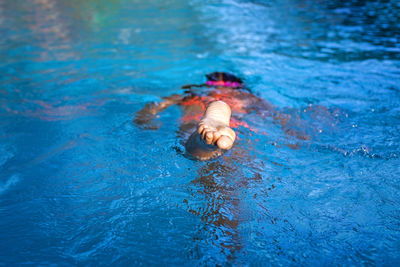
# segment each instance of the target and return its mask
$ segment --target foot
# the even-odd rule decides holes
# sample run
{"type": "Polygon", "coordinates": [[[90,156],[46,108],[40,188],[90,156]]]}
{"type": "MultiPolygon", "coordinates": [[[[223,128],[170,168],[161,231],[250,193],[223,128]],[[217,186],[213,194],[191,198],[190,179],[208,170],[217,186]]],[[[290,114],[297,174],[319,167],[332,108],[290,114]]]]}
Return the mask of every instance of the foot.
{"type": "Polygon", "coordinates": [[[216,101],[209,104],[206,111],[204,116],[200,122],[198,126],[198,132],[203,140],[210,145],[217,145],[220,149],[229,150],[232,146],[235,140],[236,136],[235,132],[229,127],[229,124],[231,112],[230,108],[225,102],[221,101],[216,101]]]}

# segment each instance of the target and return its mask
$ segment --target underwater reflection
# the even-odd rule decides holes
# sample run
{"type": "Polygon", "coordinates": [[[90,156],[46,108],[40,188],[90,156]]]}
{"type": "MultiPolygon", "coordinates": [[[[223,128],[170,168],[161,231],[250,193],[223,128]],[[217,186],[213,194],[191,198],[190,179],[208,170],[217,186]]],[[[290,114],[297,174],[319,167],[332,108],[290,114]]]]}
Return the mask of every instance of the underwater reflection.
{"type": "MultiPolygon", "coordinates": [[[[254,147],[248,140],[241,139],[237,145],[232,151],[216,160],[207,162],[197,170],[195,178],[191,181],[188,189],[192,198],[184,200],[185,209],[190,213],[200,218],[203,223],[199,228],[193,239],[195,248],[191,256],[196,258],[206,254],[208,261],[216,263],[220,261],[212,252],[217,251],[226,258],[222,261],[237,264],[245,263],[242,257],[249,253],[247,243],[250,234],[262,235],[262,232],[272,227],[276,227],[277,221],[287,221],[287,218],[274,216],[274,211],[270,211],[268,200],[272,192],[281,181],[280,177],[265,177],[264,173],[267,169],[286,170],[286,166],[271,159],[256,159],[250,150],[254,147]],[[256,220],[258,228],[255,232],[251,225],[256,220]]],[[[280,249],[279,241],[275,240],[271,244],[276,251],[280,249]]]]}
{"type": "MultiPolygon", "coordinates": [[[[72,42],[70,29],[67,27],[68,21],[65,16],[62,15],[64,12],[60,6],[59,2],[47,0],[35,0],[30,7],[31,11],[25,15],[23,19],[27,24],[27,28],[31,30],[35,38],[34,40],[37,45],[42,48],[38,56],[38,61],[45,62],[54,58],[57,60],[65,60],[77,57],[76,53],[72,51],[71,46],[72,42]],[[55,50],[57,52],[51,52],[55,50]]],[[[22,6],[19,8],[27,8],[22,6]]]]}
{"type": "Polygon", "coordinates": [[[200,229],[198,235],[198,242],[214,246],[223,251],[228,258],[233,259],[237,253],[243,248],[243,241],[240,234],[241,213],[240,198],[239,192],[241,189],[240,179],[245,177],[240,174],[240,170],[232,166],[231,162],[213,161],[206,164],[197,171],[197,176],[191,183],[191,194],[196,195],[196,198],[202,198],[204,204],[199,207],[191,206],[191,203],[186,202],[188,206],[188,212],[200,217],[204,225],[200,229]],[[206,235],[205,239],[199,237],[206,235]]]}

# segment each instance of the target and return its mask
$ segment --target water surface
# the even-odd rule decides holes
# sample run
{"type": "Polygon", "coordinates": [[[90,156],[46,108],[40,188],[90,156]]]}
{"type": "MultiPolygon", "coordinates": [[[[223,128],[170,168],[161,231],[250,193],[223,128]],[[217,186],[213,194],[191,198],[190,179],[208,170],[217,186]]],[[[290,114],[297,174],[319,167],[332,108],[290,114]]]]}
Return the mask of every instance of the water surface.
{"type": "Polygon", "coordinates": [[[400,263],[400,195],[399,191],[400,115],[400,30],[398,1],[315,1],[297,0],[263,1],[226,0],[216,1],[137,1],[133,0],[85,1],[18,0],[0,2],[0,252],[0,265],[194,265],[393,265],[400,263]],[[232,72],[243,78],[252,91],[290,117],[289,126],[307,133],[311,138],[303,140],[286,133],[272,118],[250,114],[244,119],[254,131],[239,126],[236,146],[222,157],[208,162],[193,161],[185,157],[179,131],[181,112],[178,106],[167,109],[154,121],[161,127],[157,130],[145,130],[132,123],[135,113],[147,103],[181,91],[180,85],[204,82],[204,75],[215,70],[232,72]]]}

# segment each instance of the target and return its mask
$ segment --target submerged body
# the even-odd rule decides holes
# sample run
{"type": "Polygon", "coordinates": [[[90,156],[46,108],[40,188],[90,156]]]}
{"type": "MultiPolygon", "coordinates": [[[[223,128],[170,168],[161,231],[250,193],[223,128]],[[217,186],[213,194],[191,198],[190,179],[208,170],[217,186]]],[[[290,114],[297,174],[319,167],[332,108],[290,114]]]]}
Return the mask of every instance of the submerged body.
{"type": "MultiPolygon", "coordinates": [[[[231,74],[216,72],[205,76],[209,79],[204,85],[189,85],[181,88],[190,89],[181,95],[176,94],[165,98],[159,103],[149,103],[137,113],[134,122],[148,129],[157,129],[158,127],[153,120],[156,115],[172,105],[179,105],[182,109],[183,113],[180,126],[180,133],[184,134],[186,152],[198,159],[204,160],[216,157],[232,147],[236,137],[234,129],[240,126],[253,130],[243,119],[247,114],[254,113],[263,118],[272,118],[274,123],[280,126],[284,133],[299,140],[309,140],[313,133],[322,131],[311,124],[302,120],[302,114],[295,110],[286,109],[282,112],[275,108],[268,102],[254,95],[245,87],[240,79],[231,74]],[[192,91],[193,87],[205,87],[208,89],[192,91]]],[[[321,116],[332,117],[329,110],[322,106],[310,106],[301,111],[317,118],[321,116]]],[[[297,143],[287,145],[293,149],[297,148],[297,143]]]]}
{"type": "MultiPolygon", "coordinates": [[[[177,105],[181,106],[183,111],[182,122],[180,128],[184,133],[192,133],[185,143],[186,151],[191,155],[200,160],[206,160],[220,155],[225,151],[231,149],[236,137],[234,130],[238,125],[249,126],[241,120],[242,116],[257,108],[272,109],[268,103],[242,88],[240,83],[226,82],[221,79],[222,84],[220,83],[211,90],[205,93],[195,93],[191,90],[182,95],[174,95],[165,98],[159,103],[154,103],[148,104],[136,114],[135,122],[148,128],[158,128],[151,123],[156,114],[173,105],[177,105]],[[239,84],[240,87],[231,86],[239,84]]],[[[221,75],[222,73],[213,73],[221,75]]]]}

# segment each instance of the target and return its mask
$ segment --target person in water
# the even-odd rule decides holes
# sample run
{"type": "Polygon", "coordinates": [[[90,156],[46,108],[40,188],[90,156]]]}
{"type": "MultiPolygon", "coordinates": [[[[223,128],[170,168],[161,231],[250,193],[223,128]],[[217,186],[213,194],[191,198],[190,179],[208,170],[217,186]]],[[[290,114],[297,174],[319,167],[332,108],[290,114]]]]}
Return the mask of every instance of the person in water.
{"type": "Polygon", "coordinates": [[[149,129],[153,129],[158,128],[151,124],[156,115],[172,105],[178,105],[183,108],[183,113],[181,129],[186,132],[191,131],[192,133],[185,143],[186,151],[191,155],[200,160],[205,160],[213,158],[232,148],[236,138],[236,134],[233,128],[237,128],[240,125],[249,128],[247,124],[241,120],[242,116],[254,110],[260,110],[267,111],[272,113],[273,108],[265,101],[252,94],[250,90],[246,88],[242,80],[232,74],[221,72],[214,72],[205,76],[208,78],[205,84],[195,85],[188,85],[181,87],[188,90],[183,94],[177,94],[163,98],[162,102],[146,104],[144,108],[137,112],[134,122],[149,129]],[[194,90],[194,88],[206,88],[212,90],[194,90]]]}

